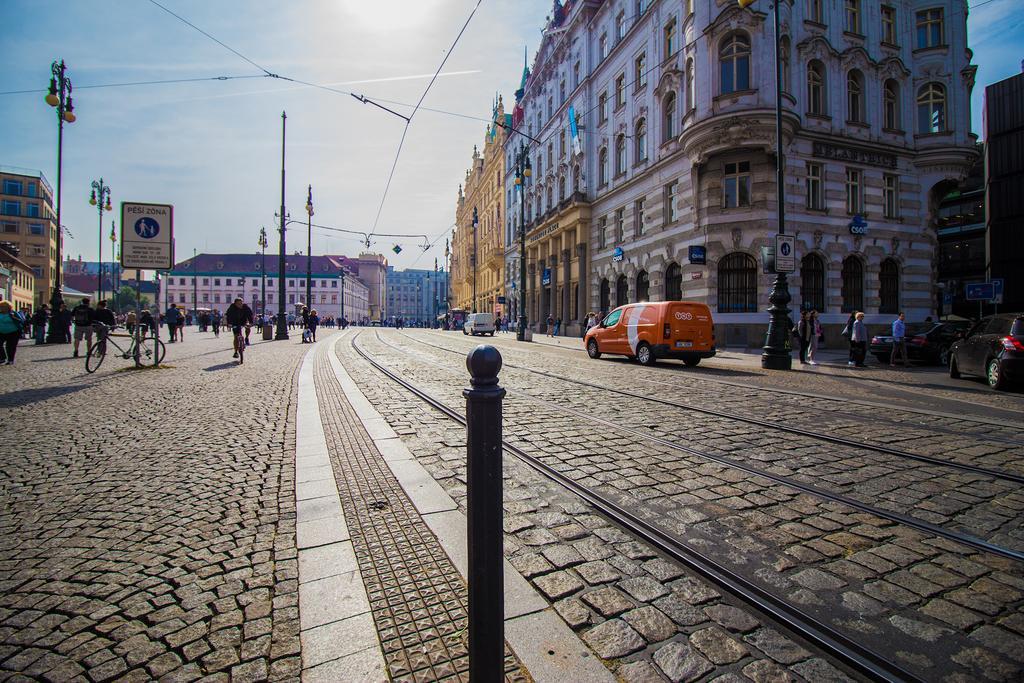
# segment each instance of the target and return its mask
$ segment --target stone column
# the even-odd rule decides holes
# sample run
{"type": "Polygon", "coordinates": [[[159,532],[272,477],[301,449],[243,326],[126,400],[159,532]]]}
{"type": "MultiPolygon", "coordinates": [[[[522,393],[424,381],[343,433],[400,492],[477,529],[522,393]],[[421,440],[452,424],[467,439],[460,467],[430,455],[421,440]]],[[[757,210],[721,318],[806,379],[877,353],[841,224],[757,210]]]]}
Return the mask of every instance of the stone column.
{"type": "MultiPolygon", "coordinates": [[[[585,242],[576,245],[576,249],[578,260],[579,281],[578,290],[578,310],[580,321],[588,313],[591,308],[590,303],[590,294],[588,283],[587,244],[585,242]]],[[[597,307],[593,308],[596,312],[597,307]]]]}
{"type": "Polygon", "coordinates": [[[562,316],[563,320],[563,330],[567,329],[570,323],[574,318],[570,309],[571,270],[570,249],[564,249],[561,253],[563,268],[562,316]]]}
{"type": "MultiPolygon", "coordinates": [[[[548,312],[556,321],[558,317],[558,309],[557,300],[558,292],[557,288],[558,284],[558,278],[557,271],[558,259],[557,255],[553,254],[548,259],[550,275],[549,296],[549,307],[548,312]]],[[[551,246],[553,251],[555,246],[552,242],[551,246]]]]}

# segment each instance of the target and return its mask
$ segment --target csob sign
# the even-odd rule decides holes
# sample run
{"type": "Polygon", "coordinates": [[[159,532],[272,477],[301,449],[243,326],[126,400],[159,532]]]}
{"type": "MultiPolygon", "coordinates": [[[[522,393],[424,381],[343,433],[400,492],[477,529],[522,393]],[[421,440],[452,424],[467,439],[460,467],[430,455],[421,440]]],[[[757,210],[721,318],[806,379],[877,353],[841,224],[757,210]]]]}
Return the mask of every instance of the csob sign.
{"type": "Polygon", "coordinates": [[[132,202],[121,202],[121,267],[128,269],[141,269],[168,270],[174,267],[173,241],[173,207],[168,205],[132,202]]]}
{"type": "Polygon", "coordinates": [[[702,245],[688,246],[688,259],[690,264],[699,265],[706,265],[706,247],[702,245]]]}
{"type": "Polygon", "coordinates": [[[868,223],[861,214],[855,214],[849,224],[849,230],[851,234],[858,235],[866,235],[868,228],[868,223]]]}
{"type": "Polygon", "coordinates": [[[542,273],[541,284],[545,286],[550,285],[551,281],[551,271],[549,268],[545,268],[542,273]]]}
{"type": "Polygon", "coordinates": [[[613,262],[621,262],[624,258],[624,250],[620,247],[616,247],[613,253],[612,258],[613,262]]]}

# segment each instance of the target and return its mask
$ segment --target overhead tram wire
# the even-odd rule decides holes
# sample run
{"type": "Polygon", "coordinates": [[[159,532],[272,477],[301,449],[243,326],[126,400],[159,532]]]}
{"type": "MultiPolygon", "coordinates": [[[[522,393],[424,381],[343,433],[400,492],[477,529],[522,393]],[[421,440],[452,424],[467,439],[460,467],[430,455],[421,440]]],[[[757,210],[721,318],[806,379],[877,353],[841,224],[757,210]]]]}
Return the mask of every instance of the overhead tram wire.
{"type": "MultiPolygon", "coordinates": [[[[109,88],[136,86],[158,85],[188,83],[208,81],[224,81],[274,77],[264,74],[257,75],[239,75],[204,77],[142,81],[85,85],[75,85],[76,90],[88,89],[109,88]]],[[[44,88],[36,88],[32,89],[4,91],[0,91],[0,96],[22,94],[33,94],[43,92],[44,88]]]]}

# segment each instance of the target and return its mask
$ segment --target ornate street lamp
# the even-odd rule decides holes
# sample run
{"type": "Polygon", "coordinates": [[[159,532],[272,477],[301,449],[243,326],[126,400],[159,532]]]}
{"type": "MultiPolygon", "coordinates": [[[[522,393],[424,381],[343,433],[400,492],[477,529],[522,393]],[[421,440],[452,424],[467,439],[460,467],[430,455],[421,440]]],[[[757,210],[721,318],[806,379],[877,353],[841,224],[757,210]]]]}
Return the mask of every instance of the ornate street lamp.
{"type": "Polygon", "coordinates": [[[99,221],[99,228],[98,232],[99,238],[97,301],[103,299],[103,262],[102,258],[103,226],[102,226],[104,210],[111,211],[110,196],[111,188],[105,184],[102,177],[97,181],[93,180],[91,184],[92,190],[88,204],[98,207],[99,221]]]}
{"type": "Polygon", "coordinates": [[[472,291],[472,312],[477,313],[477,233],[479,221],[476,207],[474,207],[472,220],[473,236],[473,245],[472,264],[473,268],[472,291]]]}
{"type": "MultiPolygon", "coordinates": [[[[116,246],[117,238],[115,228],[115,223],[112,219],[109,239],[111,242],[111,257],[112,259],[110,273],[111,273],[112,295],[115,310],[120,313],[118,300],[119,292],[119,271],[118,266],[119,258],[116,252],[116,246]]],[[[109,203],[108,210],[110,210],[109,203]]]]}
{"type": "Polygon", "coordinates": [[[312,200],[311,185],[309,185],[308,196],[306,208],[308,218],[307,227],[307,260],[306,283],[306,306],[312,311],[311,284],[311,218],[314,212],[312,200]]]}
{"type": "Polygon", "coordinates": [[[261,227],[259,239],[258,243],[261,248],[261,313],[264,317],[264,324],[266,324],[266,260],[265,260],[268,243],[267,235],[265,227],[261,227]]]}
{"type": "Polygon", "coordinates": [[[61,284],[62,254],[61,192],[62,186],[62,142],[64,122],[73,123],[76,119],[73,104],[71,79],[67,76],[65,63],[62,59],[60,62],[54,61],[51,65],[51,77],[48,92],[44,99],[50,106],[55,107],[58,120],[56,217],[57,227],[55,258],[55,268],[50,302],[51,310],[50,326],[47,335],[47,343],[58,343],[65,342],[66,331],[57,316],[60,307],[63,303],[61,284]]]}
{"type": "Polygon", "coordinates": [[[527,324],[526,305],[526,259],[525,236],[525,197],[526,185],[531,175],[531,167],[528,152],[528,146],[521,143],[515,159],[515,184],[518,189],[520,198],[519,227],[520,255],[519,311],[517,330],[517,341],[525,341],[527,324]]]}
{"type": "Polygon", "coordinates": [[[287,216],[285,204],[285,145],[286,123],[286,112],[282,112],[282,154],[281,177],[281,204],[279,218],[280,222],[279,257],[279,297],[277,326],[275,340],[285,340],[289,339],[286,313],[285,309],[286,289],[286,236],[285,236],[287,216]]]}

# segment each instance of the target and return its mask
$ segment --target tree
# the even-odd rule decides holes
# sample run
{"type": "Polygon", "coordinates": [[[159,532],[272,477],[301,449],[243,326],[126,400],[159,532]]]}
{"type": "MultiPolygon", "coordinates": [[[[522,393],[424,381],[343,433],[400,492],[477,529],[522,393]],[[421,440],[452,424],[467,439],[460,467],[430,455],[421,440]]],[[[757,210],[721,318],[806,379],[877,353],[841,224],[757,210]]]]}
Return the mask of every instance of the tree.
{"type": "MultiPolygon", "coordinates": [[[[123,285],[113,298],[113,306],[115,310],[120,312],[135,308],[136,300],[136,293],[134,288],[128,285],[123,285]]],[[[141,296],[141,308],[149,308],[149,300],[147,296],[141,296]]]]}

